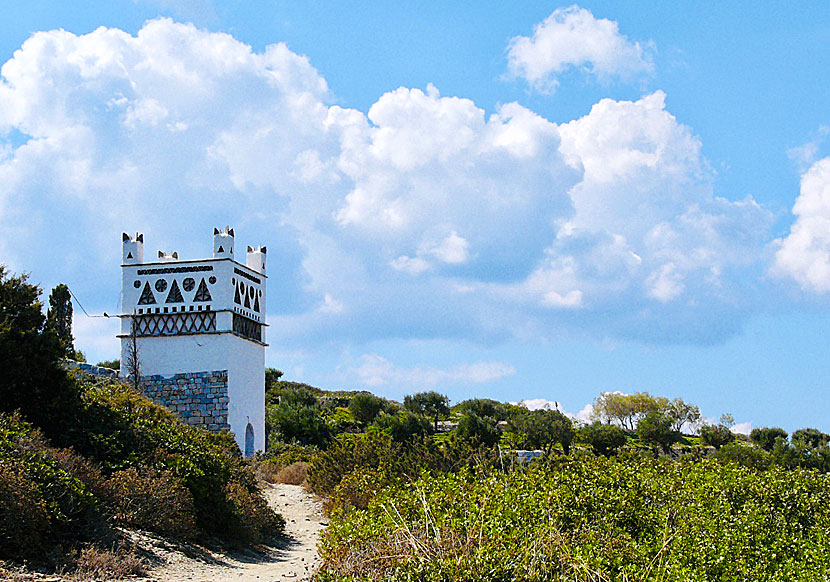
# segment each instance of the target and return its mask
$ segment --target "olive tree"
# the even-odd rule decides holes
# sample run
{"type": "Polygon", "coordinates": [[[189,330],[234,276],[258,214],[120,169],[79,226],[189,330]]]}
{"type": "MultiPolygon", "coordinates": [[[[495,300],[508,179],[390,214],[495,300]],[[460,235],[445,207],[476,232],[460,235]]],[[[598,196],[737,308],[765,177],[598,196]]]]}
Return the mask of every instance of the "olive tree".
{"type": "Polygon", "coordinates": [[[406,396],[404,400],[404,408],[412,413],[427,416],[433,420],[433,428],[437,432],[438,420],[449,413],[449,398],[434,391],[428,391],[406,396]]]}

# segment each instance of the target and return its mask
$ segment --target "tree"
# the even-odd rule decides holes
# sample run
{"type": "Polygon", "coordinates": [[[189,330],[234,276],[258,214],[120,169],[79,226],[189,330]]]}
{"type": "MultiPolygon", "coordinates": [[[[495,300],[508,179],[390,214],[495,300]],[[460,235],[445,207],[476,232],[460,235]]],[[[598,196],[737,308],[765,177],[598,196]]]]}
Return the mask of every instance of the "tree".
{"type": "Polygon", "coordinates": [[[681,431],[683,426],[686,425],[692,428],[700,421],[701,415],[699,407],[685,402],[680,398],[676,398],[666,405],[664,412],[668,417],[672,419],[672,428],[676,431],[681,431]]]}
{"type": "Polygon", "coordinates": [[[362,426],[366,426],[374,421],[378,414],[388,406],[388,402],[384,399],[367,392],[361,392],[352,397],[348,407],[355,421],[362,426]]]}
{"type": "Polygon", "coordinates": [[[11,412],[18,410],[30,421],[38,426],[57,443],[62,443],[66,424],[73,413],[80,405],[77,389],[59,363],[65,351],[53,329],[47,326],[39,298],[41,288],[27,282],[27,275],[14,276],[8,273],[4,265],[0,265],[0,371],[0,411],[11,412]]]}
{"type": "Polygon", "coordinates": [[[617,392],[602,393],[594,402],[594,417],[607,423],[616,422],[623,428],[630,431],[634,430],[640,420],[649,413],[664,411],[668,405],[668,399],[661,397],[653,397],[646,392],[639,392],[630,395],[617,392]]]}
{"type": "Polygon", "coordinates": [[[278,369],[274,368],[266,368],[265,373],[265,381],[266,387],[270,387],[271,385],[275,385],[279,382],[281,377],[284,375],[282,371],[278,369]]]}
{"type": "Polygon", "coordinates": [[[453,411],[463,414],[472,413],[481,418],[489,417],[501,421],[507,419],[507,413],[505,405],[495,400],[484,398],[475,398],[462,401],[453,407],[453,411]]]}
{"type": "Polygon", "coordinates": [[[723,446],[730,443],[735,440],[736,436],[729,428],[729,427],[723,424],[719,424],[717,425],[704,425],[700,430],[700,437],[702,442],[707,445],[714,447],[717,451],[723,446]]]}
{"type": "Polygon", "coordinates": [[[113,360],[106,360],[98,362],[96,366],[110,369],[117,370],[116,371],[120,369],[120,359],[115,359],[113,360]]]}
{"type": "Polygon", "coordinates": [[[672,419],[663,413],[657,411],[653,411],[648,413],[640,419],[637,425],[637,434],[641,440],[660,446],[664,453],[669,454],[671,445],[677,442],[681,439],[680,433],[672,428],[672,419]]]}
{"type": "Polygon", "coordinates": [[[124,370],[131,384],[136,391],[140,391],[141,387],[141,369],[140,346],[138,340],[138,322],[135,310],[133,314],[130,318],[130,332],[127,339],[126,351],[123,355],[124,359],[124,370]]]}
{"type": "Polygon", "coordinates": [[[575,436],[575,432],[571,420],[561,412],[554,410],[541,409],[529,411],[525,414],[511,419],[508,423],[512,431],[523,436],[523,446],[530,449],[539,449],[544,450],[546,454],[550,452],[553,446],[557,443],[561,445],[565,454],[569,454],[570,446],[575,436]]]}
{"type": "Polygon", "coordinates": [[[490,416],[480,416],[473,412],[467,412],[460,417],[458,425],[457,432],[460,438],[469,441],[475,445],[482,445],[490,447],[498,443],[500,437],[500,433],[496,419],[490,416]]]}
{"type": "Polygon", "coordinates": [[[287,403],[276,406],[269,406],[267,410],[267,426],[270,439],[276,439],[285,443],[294,443],[306,446],[312,445],[322,447],[327,443],[331,436],[330,431],[318,408],[300,405],[293,403],[287,403]]]}
{"type": "Polygon", "coordinates": [[[63,351],[65,357],[72,359],[75,357],[74,340],[72,333],[73,308],[71,295],[68,287],[64,284],[58,284],[51,292],[48,299],[49,307],[47,311],[46,324],[55,334],[63,351]]]}
{"type": "Polygon", "coordinates": [[[411,396],[406,396],[404,400],[404,408],[415,414],[421,414],[427,416],[433,420],[434,429],[436,432],[439,418],[449,413],[449,398],[434,391],[427,392],[421,392],[411,396]]]}
{"type": "Polygon", "coordinates": [[[822,446],[827,445],[830,440],[830,435],[813,428],[797,429],[791,436],[791,441],[793,445],[801,448],[812,449],[817,449],[822,446]]]}
{"type": "Polygon", "coordinates": [[[627,436],[624,430],[615,425],[605,424],[597,421],[589,425],[584,426],[578,430],[578,434],[579,440],[591,446],[594,453],[608,457],[627,442],[627,436]]]}
{"type": "Polygon", "coordinates": [[[775,446],[775,442],[778,438],[785,440],[787,439],[788,433],[782,429],[777,427],[754,428],[750,434],[750,439],[755,443],[766,451],[771,452],[775,446]]]}
{"type": "Polygon", "coordinates": [[[404,442],[416,437],[428,436],[432,430],[429,419],[422,415],[413,412],[405,409],[395,413],[381,412],[376,418],[374,424],[379,428],[391,436],[394,441],[399,442],[404,442]]]}

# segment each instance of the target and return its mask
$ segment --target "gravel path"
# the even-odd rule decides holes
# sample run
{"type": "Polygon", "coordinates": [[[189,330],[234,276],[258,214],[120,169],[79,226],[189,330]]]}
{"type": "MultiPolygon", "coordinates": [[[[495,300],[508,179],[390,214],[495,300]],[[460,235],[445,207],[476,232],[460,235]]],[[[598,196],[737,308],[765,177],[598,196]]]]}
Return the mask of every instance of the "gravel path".
{"type": "Polygon", "coordinates": [[[229,554],[209,552],[189,556],[179,551],[155,547],[154,554],[165,563],[154,570],[144,579],[160,582],[200,582],[227,581],[250,582],[307,581],[311,579],[319,560],[316,548],[320,532],[328,524],[322,513],[322,506],[319,500],[297,485],[266,485],[265,492],[269,502],[286,519],[285,538],[278,545],[257,551],[229,554]]]}

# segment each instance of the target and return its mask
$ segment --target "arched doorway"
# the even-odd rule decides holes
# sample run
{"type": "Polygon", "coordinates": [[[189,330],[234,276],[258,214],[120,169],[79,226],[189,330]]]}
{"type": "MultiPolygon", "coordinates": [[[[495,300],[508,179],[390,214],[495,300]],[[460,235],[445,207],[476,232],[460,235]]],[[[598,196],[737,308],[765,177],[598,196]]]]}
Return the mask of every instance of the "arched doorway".
{"type": "Polygon", "coordinates": [[[254,453],[254,430],[252,424],[248,423],[246,428],[245,435],[245,442],[244,457],[251,457],[254,453]]]}

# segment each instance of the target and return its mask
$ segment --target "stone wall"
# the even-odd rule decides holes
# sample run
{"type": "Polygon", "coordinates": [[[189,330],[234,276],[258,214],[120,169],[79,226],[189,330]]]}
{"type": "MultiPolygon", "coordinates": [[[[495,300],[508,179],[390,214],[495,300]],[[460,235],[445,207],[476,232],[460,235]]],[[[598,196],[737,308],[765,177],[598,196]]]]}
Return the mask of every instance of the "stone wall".
{"type": "Polygon", "coordinates": [[[87,363],[67,359],[62,361],[62,365],[68,370],[87,374],[115,379],[119,377],[119,371],[113,369],[97,366],[87,363]]]}
{"type": "Polygon", "coordinates": [[[230,429],[228,421],[228,370],[176,374],[171,376],[154,375],[142,377],[142,389],[146,396],[169,409],[187,424],[198,426],[214,431],[230,429]]]}

